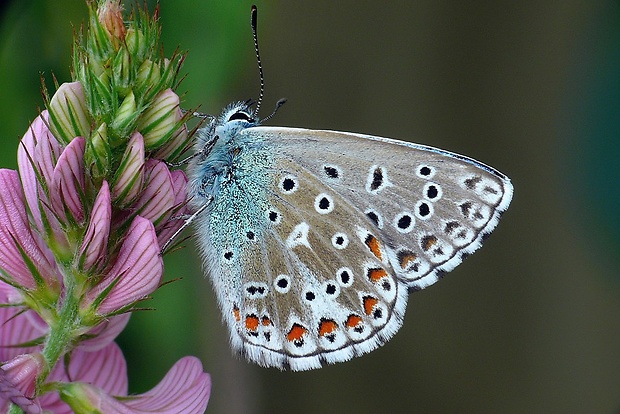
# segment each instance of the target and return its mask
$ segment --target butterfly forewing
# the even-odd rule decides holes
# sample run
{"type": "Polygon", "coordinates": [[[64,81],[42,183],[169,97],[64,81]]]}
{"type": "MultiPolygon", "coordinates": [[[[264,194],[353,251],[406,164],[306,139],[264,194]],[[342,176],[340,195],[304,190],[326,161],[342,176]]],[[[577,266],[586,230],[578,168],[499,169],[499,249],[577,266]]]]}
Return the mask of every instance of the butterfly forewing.
{"type": "Polygon", "coordinates": [[[507,208],[512,196],[512,186],[508,178],[494,169],[469,158],[434,148],[366,135],[329,131],[315,131],[291,128],[258,127],[249,129],[243,133],[259,135],[272,142],[280,156],[292,160],[294,164],[302,166],[319,179],[324,187],[345,199],[357,217],[364,216],[373,224],[369,228],[384,247],[395,272],[409,288],[420,289],[434,283],[442,272],[450,271],[468,254],[473,253],[481,244],[484,237],[494,229],[502,212],[507,208]]]}

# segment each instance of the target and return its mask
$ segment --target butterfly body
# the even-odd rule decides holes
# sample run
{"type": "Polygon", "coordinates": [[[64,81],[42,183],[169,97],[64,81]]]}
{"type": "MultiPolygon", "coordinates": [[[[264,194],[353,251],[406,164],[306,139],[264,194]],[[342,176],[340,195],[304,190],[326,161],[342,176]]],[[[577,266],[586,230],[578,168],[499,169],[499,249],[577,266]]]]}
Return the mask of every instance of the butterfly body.
{"type": "Polygon", "coordinates": [[[188,170],[193,207],[207,206],[196,218],[199,244],[226,323],[230,331],[232,347],[260,365],[304,371],[370,352],[390,339],[402,325],[409,291],[421,289],[435,282],[443,272],[451,270],[481,245],[483,238],[493,230],[513,195],[510,180],[494,169],[469,158],[435,148],[367,135],[339,132],[260,126],[253,113],[244,102],[228,107],[221,117],[199,131],[195,157],[188,170]]]}

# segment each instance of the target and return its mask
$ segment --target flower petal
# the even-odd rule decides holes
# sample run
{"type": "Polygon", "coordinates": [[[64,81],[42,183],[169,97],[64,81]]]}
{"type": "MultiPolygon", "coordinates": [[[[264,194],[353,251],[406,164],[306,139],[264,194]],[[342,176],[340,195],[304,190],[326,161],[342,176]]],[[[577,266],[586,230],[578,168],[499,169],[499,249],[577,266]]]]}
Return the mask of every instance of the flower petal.
{"type": "Polygon", "coordinates": [[[24,347],[16,346],[33,340],[43,335],[45,331],[42,331],[32,324],[25,313],[34,313],[33,311],[21,312],[21,309],[9,307],[0,307],[0,361],[7,361],[18,356],[18,355],[35,351],[36,346],[24,347]]]}
{"type": "Polygon", "coordinates": [[[42,250],[40,241],[31,233],[25,207],[22,190],[17,172],[12,170],[0,169],[0,249],[2,253],[0,257],[0,269],[16,283],[28,289],[32,289],[36,287],[35,277],[50,287],[57,287],[59,283],[56,271],[56,264],[51,257],[51,252],[42,250]],[[28,265],[24,260],[25,255],[37,272],[37,275],[33,275],[28,265]]]}
{"type": "Polygon", "coordinates": [[[169,371],[159,384],[149,391],[138,396],[134,399],[127,401],[126,405],[139,412],[176,413],[203,413],[207,406],[211,390],[211,380],[210,375],[204,372],[200,360],[194,357],[188,356],[179,360],[169,371]]]}
{"type": "Polygon", "coordinates": [[[49,209],[49,200],[47,196],[49,187],[51,182],[55,165],[62,151],[62,147],[48,129],[49,117],[47,111],[43,111],[40,116],[36,118],[22,139],[18,149],[18,168],[27,204],[33,220],[41,235],[46,235],[48,225],[57,242],[64,240],[64,234],[58,221],[49,209]],[[42,185],[46,186],[45,191],[42,185]]]}
{"type": "MultiPolygon", "coordinates": [[[[128,392],[127,369],[125,359],[120,348],[115,342],[111,342],[105,347],[95,352],[88,352],[78,349],[71,354],[68,372],[68,377],[65,369],[61,366],[62,369],[54,372],[53,380],[57,380],[71,382],[84,382],[92,384],[100,388],[108,394],[113,395],[125,396],[128,392]]],[[[63,365],[62,362],[58,365],[63,365]]]]}
{"type": "Polygon", "coordinates": [[[171,210],[175,202],[175,196],[171,173],[166,165],[160,161],[151,159],[146,163],[145,174],[146,177],[144,189],[139,199],[136,203],[136,208],[139,215],[150,220],[156,225],[167,217],[171,215],[171,210]]]}
{"type": "Polygon", "coordinates": [[[84,162],[85,140],[81,137],[77,137],[71,141],[61,154],[53,173],[50,189],[51,204],[57,216],[68,220],[67,213],[69,212],[72,216],[73,221],[80,223],[84,220],[84,207],[82,201],[84,190],[85,181],[84,174],[84,162]]]}
{"type": "Polygon", "coordinates": [[[103,181],[101,188],[94,203],[85,237],[80,250],[80,262],[81,268],[87,270],[100,263],[104,260],[107,251],[112,211],[110,191],[107,181],[103,181]]]}
{"type": "Polygon", "coordinates": [[[175,195],[174,206],[172,210],[173,215],[166,221],[157,227],[159,245],[163,246],[169,239],[184,223],[183,216],[189,214],[189,209],[186,202],[188,179],[184,172],[179,170],[176,170],[171,172],[173,191],[175,195]]]}
{"type": "Polygon", "coordinates": [[[43,356],[38,353],[33,354],[23,354],[16,357],[5,363],[0,366],[0,398],[11,401],[28,413],[38,413],[42,411],[38,401],[33,400],[35,389],[35,383],[37,376],[41,373],[45,366],[45,362],[43,356]]]}
{"type": "Polygon", "coordinates": [[[132,313],[126,313],[111,317],[98,325],[85,334],[93,337],[82,341],[78,345],[79,349],[90,352],[97,351],[106,346],[115,339],[126,326],[132,313]]]}
{"type": "Polygon", "coordinates": [[[103,315],[112,313],[132,304],[139,300],[144,298],[158,287],[163,274],[163,262],[159,252],[159,248],[153,224],[148,220],[138,216],[132,222],[115,263],[106,276],[92,291],[87,294],[87,298],[91,303],[113,283],[116,283],[98,306],[97,313],[103,315]]]}
{"type": "Polygon", "coordinates": [[[62,390],[63,398],[76,410],[91,411],[98,410],[107,414],[145,414],[149,413],[176,414],[202,414],[206,409],[210,395],[211,387],[211,380],[209,374],[203,372],[200,361],[194,357],[184,357],[175,364],[160,383],[148,393],[123,398],[121,402],[97,387],[83,382],[69,384],[62,390]]]}

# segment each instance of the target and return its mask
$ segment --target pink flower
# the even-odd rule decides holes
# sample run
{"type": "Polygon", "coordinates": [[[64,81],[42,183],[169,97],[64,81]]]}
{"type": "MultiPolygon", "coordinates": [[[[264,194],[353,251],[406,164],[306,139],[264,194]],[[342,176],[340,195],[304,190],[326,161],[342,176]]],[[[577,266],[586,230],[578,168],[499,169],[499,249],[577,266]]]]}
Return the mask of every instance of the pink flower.
{"type": "Polygon", "coordinates": [[[82,410],[86,412],[95,411],[112,414],[144,414],[148,413],[185,414],[202,414],[206,409],[210,395],[211,387],[211,380],[209,374],[204,373],[200,361],[194,357],[184,357],[173,366],[160,383],[151,390],[143,394],[129,396],[125,393],[116,395],[94,385],[94,383],[76,382],[68,385],[62,392],[63,399],[68,402],[76,412],[82,410]]]}
{"type": "Polygon", "coordinates": [[[111,197],[109,187],[106,181],[103,181],[92,208],[91,215],[86,233],[80,249],[80,255],[79,266],[83,269],[87,270],[96,267],[100,267],[105,261],[108,245],[112,214],[111,197]]]}
{"type": "Polygon", "coordinates": [[[12,170],[0,169],[0,262],[1,278],[6,278],[5,282],[14,286],[18,286],[31,290],[38,288],[51,292],[52,296],[57,295],[60,284],[60,278],[52,252],[45,245],[37,233],[33,232],[30,227],[24,197],[17,172],[12,170]]]}
{"type": "Polygon", "coordinates": [[[52,413],[89,412],[149,413],[159,412],[203,413],[210,395],[210,378],[196,358],[182,358],[153,390],[141,395],[127,396],[126,363],[113,339],[122,331],[136,305],[150,296],[161,284],[163,269],[161,248],[183,223],[186,207],[186,176],[180,171],[171,172],[161,158],[174,158],[184,151],[189,139],[178,97],[172,90],[184,57],[178,54],[167,60],[160,56],[158,19],[141,10],[125,25],[119,0],[105,0],[96,6],[89,1],[90,25],[83,36],[76,36],[73,73],[77,81],[62,84],[53,97],[46,96],[47,107],[30,126],[18,149],[18,171],[0,169],[0,412],[52,413]]]}
{"type": "Polygon", "coordinates": [[[50,392],[40,397],[34,397],[35,380],[45,364],[41,354],[37,353],[19,355],[0,366],[0,408],[5,412],[9,400],[28,413],[39,413],[43,410],[57,414],[68,414],[74,412],[89,412],[96,410],[105,413],[203,413],[207,406],[211,387],[210,376],[203,371],[200,361],[192,356],[180,359],[157,386],[144,394],[128,396],[128,387],[126,363],[119,347],[113,342],[97,352],[87,352],[80,350],[72,351],[68,367],[61,361],[55,366],[46,382],[61,392],[50,392]]]}
{"type": "Polygon", "coordinates": [[[147,219],[137,216],[134,220],[128,231],[119,253],[112,267],[101,281],[87,294],[85,303],[95,307],[98,315],[107,315],[121,310],[128,307],[134,303],[145,298],[159,286],[163,272],[163,261],[160,254],[156,233],[152,223],[147,219]]]}

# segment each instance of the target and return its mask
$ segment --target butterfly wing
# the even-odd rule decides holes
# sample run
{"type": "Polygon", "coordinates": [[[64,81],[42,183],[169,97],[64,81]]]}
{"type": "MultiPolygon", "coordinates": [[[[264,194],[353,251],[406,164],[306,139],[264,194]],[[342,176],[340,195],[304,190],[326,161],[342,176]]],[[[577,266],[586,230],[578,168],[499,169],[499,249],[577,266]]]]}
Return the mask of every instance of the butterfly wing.
{"type": "Polygon", "coordinates": [[[449,271],[480,246],[484,237],[492,231],[511,199],[512,189],[509,179],[499,172],[472,159],[430,147],[359,134],[274,127],[253,127],[238,133],[244,142],[261,142],[268,154],[251,162],[243,161],[239,166],[240,187],[244,187],[243,166],[256,175],[258,166],[261,183],[254,182],[237,191],[235,201],[248,204],[236,210],[250,213],[219,226],[228,234],[224,254],[232,252],[239,257],[221,265],[214,259],[211,273],[220,278],[218,296],[230,328],[233,346],[260,365],[301,370],[317,368],[324,362],[340,362],[371,351],[391,338],[402,324],[409,290],[421,289],[435,282],[443,272],[449,271]]]}

